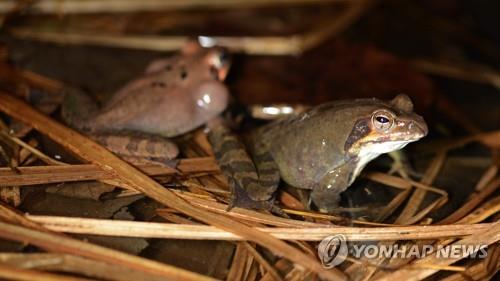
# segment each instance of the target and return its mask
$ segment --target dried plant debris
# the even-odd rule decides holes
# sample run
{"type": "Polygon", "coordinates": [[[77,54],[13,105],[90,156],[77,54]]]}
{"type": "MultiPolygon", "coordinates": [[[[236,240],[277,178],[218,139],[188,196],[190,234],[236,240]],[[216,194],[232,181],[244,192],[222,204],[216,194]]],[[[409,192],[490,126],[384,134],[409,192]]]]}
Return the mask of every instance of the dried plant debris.
{"type": "Polygon", "coordinates": [[[25,280],[428,280],[494,280],[500,268],[500,195],[500,156],[499,74],[498,29],[492,32],[489,15],[471,3],[477,14],[463,14],[459,1],[409,1],[402,5],[399,1],[215,1],[201,5],[199,0],[176,4],[156,1],[125,1],[119,10],[103,1],[93,1],[83,13],[81,1],[62,1],[56,16],[51,6],[56,0],[8,1],[0,5],[3,31],[0,40],[0,78],[0,279],[25,280]],[[340,206],[327,214],[308,209],[309,193],[281,183],[275,202],[286,216],[281,217],[266,211],[239,208],[227,209],[231,198],[230,185],[222,174],[203,127],[173,139],[180,149],[180,157],[168,167],[151,164],[131,165],[94,142],[60,124],[59,104],[67,87],[78,87],[93,94],[101,104],[121,85],[140,74],[147,62],[165,54],[130,49],[176,50],[188,35],[201,35],[205,43],[215,41],[237,53],[226,83],[238,104],[232,104],[229,124],[242,136],[267,121],[253,119],[246,105],[277,104],[298,109],[335,99],[361,97],[389,98],[402,91],[415,99],[416,112],[422,113],[431,128],[429,137],[407,147],[404,156],[383,156],[370,163],[350,188],[343,193],[340,206]],[[402,249],[410,249],[423,255],[373,255],[361,249],[402,249]],[[483,247],[467,254],[444,257],[440,249],[469,247],[483,247]],[[43,41],[69,42],[73,46],[58,46],[21,39],[28,37],[43,41]],[[343,239],[349,252],[345,259],[339,260],[343,239]],[[82,43],[116,48],[92,48],[82,43]]]}

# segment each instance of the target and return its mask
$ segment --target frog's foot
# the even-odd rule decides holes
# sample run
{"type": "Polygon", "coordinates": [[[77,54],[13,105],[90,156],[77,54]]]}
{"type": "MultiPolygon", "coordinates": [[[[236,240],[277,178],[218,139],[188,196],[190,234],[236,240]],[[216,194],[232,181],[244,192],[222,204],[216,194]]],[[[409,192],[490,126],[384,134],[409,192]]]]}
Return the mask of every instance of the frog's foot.
{"type": "Polygon", "coordinates": [[[309,205],[310,206],[314,204],[320,212],[325,213],[331,213],[339,206],[340,198],[340,192],[331,192],[328,190],[313,189],[311,193],[309,205]]]}

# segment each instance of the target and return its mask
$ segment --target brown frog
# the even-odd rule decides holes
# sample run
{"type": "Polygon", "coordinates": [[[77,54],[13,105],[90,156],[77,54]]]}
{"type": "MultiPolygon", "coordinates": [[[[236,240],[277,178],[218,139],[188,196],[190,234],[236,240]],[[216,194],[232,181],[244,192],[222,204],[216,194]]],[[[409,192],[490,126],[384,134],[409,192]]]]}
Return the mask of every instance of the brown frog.
{"type": "Polygon", "coordinates": [[[265,208],[272,207],[271,200],[281,178],[289,184],[298,188],[311,189],[311,201],[322,211],[327,212],[338,205],[340,193],[350,186],[368,162],[382,154],[400,149],[409,143],[418,140],[426,135],[428,131],[427,126],[423,118],[413,112],[413,104],[407,95],[399,95],[389,102],[376,99],[360,99],[336,101],[318,106],[297,115],[278,120],[262,127],[251,135],[248,147],[254,160],[252,161],[243,147],[225,126],[213,126],[209,136],[214,148],[217,159],[233,190],[233,205],[242,207],[265,208]]]}
{"type": "Polygon", "coordinates": [[[204,49],[194,42],[189,42],[181,53],[172,57],[155,61],[148,66],[143,76],[130,82],[112,96],[108,102],[99,108],[95,102],[86,94],[80,91],[73,89],[68,90],[62,105],[62,117],[69,125],[82,131],[125,159],[135,163],[163,163],[177,156],[178,152],[177,146],[167,139],[188,132],[204,124],[209,120],[217,116],[226,108],[228,101],[228,91],[223,82],[229,68],[229,61],[224,50],[217,48],[204,49]]]}

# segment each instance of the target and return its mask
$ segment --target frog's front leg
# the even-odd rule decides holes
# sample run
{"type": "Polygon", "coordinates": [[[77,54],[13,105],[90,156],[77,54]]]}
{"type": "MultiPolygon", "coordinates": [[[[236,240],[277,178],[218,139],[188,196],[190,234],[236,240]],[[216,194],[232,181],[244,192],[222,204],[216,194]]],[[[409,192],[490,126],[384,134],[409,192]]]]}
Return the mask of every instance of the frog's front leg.
{"type": "Polygon", "coordinates": [[[179,152],[177,145],[166,138],[160,136],[141,133],[129,132],[124,132],[122,133],[101,133],[89,134],[90,137],[111,151],[120,156],[125,160],[134,164],[157,164],[165,166],[172,166],[172,159],[176,158],[179,152]]]}
{"type": "Polygon", "coordinates": [[[338,206],[340,199],[340,194],[347,189],[353,180],[354,175],[355,163],[348,162],[326,173],[312,189],[310,200],[316,205],[320,212],[329,213],[338,206]]]}
{"type": "Polygon", "coordinates": [[[244,145],[230,131],[226,126],[218,124],[219,125],[212,126],[209,135],[209,140],[212,145],[217,160],[232,189],[232,196],[230,208],[235,206],[240,207],[259,209],[268,209],[272,211],[280,212],[272,203],[273,195],[277,188],[279,183],[279,170],[268,153],[262,152],[258,146],[251,149],[254,155],[254,162],[247,152],[244,145]]]}

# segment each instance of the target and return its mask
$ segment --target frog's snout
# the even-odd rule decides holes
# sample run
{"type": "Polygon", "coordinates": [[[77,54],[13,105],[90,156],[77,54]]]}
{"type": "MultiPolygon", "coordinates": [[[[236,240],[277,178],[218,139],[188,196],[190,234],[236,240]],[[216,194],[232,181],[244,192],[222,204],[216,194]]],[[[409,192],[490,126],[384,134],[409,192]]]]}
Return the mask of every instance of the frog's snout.
{"type": "Polygon", "coordinates": [[[199,86],[194,95],[196,106],[198,109],[210,114],[213,115],[220,113],[226,109],[228,103],[229,97],[228,89],[224,84],[217,81],[207,81],[199,86]]]}
{"type": "Polygon", "coordinates": [[[417,135],[420,137],[425,137],[428,133],[428,127],[426,123],[423,118],[419,116],[418,120],[411,120],[408,126],[409,131],[413,131],[417,135]]]}

